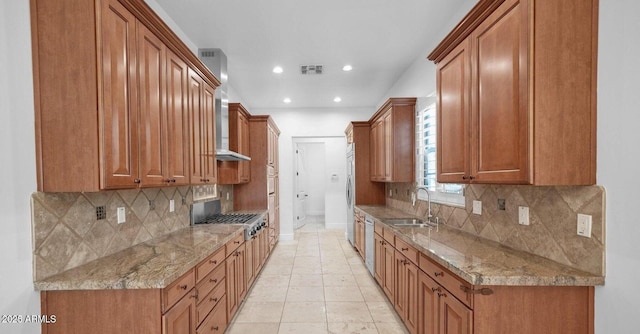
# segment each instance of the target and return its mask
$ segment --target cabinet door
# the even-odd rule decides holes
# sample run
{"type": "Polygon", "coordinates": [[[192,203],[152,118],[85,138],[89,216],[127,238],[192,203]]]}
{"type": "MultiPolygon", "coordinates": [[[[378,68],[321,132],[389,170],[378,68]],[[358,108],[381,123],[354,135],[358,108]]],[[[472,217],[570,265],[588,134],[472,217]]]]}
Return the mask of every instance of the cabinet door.
{"type": "Polygon", "coordinates": [[[237,285],[239,275],[238,273],[237,256],[235,252],[228,256],[225,263],[226,267],[226,279],[225,277],[226,284],[227,306],[227,319],[231,319],[237,310],[238,306],[237,289],[236,285],[237,285]]]}
{"type": "Polygon", "coordinates": [[[165,88],[166,57],[165,45],[150,31],[143,25],[138,23],[138,51],[139,113],[140,156],[139,157],[141,186],[162,185],[169,179],[165,170],[166,166],[166,158],[164,152],[164,135],[166,131],[165,96],[165,88]]]}
{"type": "Polygon", "coordinates": [[[102,24],[100,32],[102,40],[102,98],[100,139],[102,147],[102,189],[137,187],[139,182],[138,147],[138,101],[137,78],[136,43],[136,18],[116,0],[104,1],[101,14],[102,24]]]}
{"type": "Polygon", "coordinates": [[[188,103],[190,122],[190,141],[190,182],[193,184],[205,184],[204,165],[206,161],[202,155],[205,149],[202,145],[203,142],[202,137],[206,134],[203,129],[204,123],[204,119],[202,111],[202,81],[198,74],[191,70],[188,71],[188,103]]]}
{"type": "Polygon", "coordinates": [[[383,169],[382,176],[383,180],[388,182],[392,181],[393,169],[394,162],[393,155],[393,118],[391,110],[390,110],[385,113],[382,121],[384,129],[382,139],[383,139],[382,154],[382,160],[381,165],[383,169]]]}
{"type": "Polygon", "coordinates": [[[215,90],[209,85],[203,82],[203,98],[202,109],[204,123],[203,128],[203,136],[201,137],[202,143],[200,147],[204,149],[202,152],[204,163],[203,165],[205,178],[207,183],[216,183],[216,170],[217,166],[215,158],[216,147],[215,138],[215,90]]]}
{"type": "Polygon", "coordinates": [[[370,132],[370,179],[373,181],[377,181],[379,175],[377,162],[379,158],[377,157],[378,151],[378,142],[377,144],[378,139],[379,123],[376,122],[371,125],[370,132]]]}
{"type": "Polygon", "coordinates": [[[243,243],[237,250],[237,269],[238,275],[237,279],[236,288],[238,299],[238,306],[244,299],[247,292],[247,260],[246,243],[243,243]]]}
{"type": "Polygon", "coordinates": [[[425,334],[437,334],[439,325],[438,320],[439,299],[438,294],[440,287],[436,282],[423,272],[419,271],[418,274],[418,282],[417,293],[418,297],[417,304],[417,312],[418,320],[417,327],[418,333],[425,334]]]}
{"type": "Polygon", "coordinates": [[[384,279],[382,287],[385,293],[390,301],[394,301],[395,287],[395,276],[394,267],[395,261],[394,250],[393,246],[389,244],[385,241],[383,246],[384,250],[384,279]]]}
{"type": "Polygon", "coordinates": [[[472,76],[472,122],[471,173],[474,177],[474,182],[529,183],[529,128],[527,67],[528,47],[527,42],[528,22],[526,12],[518,0],[511,0],[505,2],[480,25],[471,35],[473,55],[472,76]]]}
{"type": "Polygon", "coordinates": [[[439,334],[472,334],[472,311],[454,297],[446,290],[442,289],[440,293],[439,308],[439,334]]]}
{"type": "Polygon", "coordinates": [[[394,307],[396,311],[404,321],[406,314],[407,302],[406,297],[407,297],[406,274],[406,269],[405,267],[409,261],[400,253],[396,251],[395,254],[394,268],[395,280],[395,293],[393,301],[394,307]]]}
{"type": "Polygon", "coordinates": [[[162,334],[190,334],[195,333],[196,327],[196,311],[195,298],[191,298],[190,294],[187,294],[174,306],[162,316],[163,329],[162,334]]]}
{"type": "Polygon", "coordinates": [[[405,280],[406,302],[406,312],[404,321],[406,326],[409,330],[410,333],[418,333],[418,323],[420,319],[420,316],[418,312],[418,267],[413,263],[409,261],[405,269],[405,280]]]}
{"type": "Polygon", "coordinates": [[[385,259],[384,240],[379,234],[375,233],[374,236],[375,253],[374,257],[375,259],[374,272],[374,276],[379,285],[384,286],[384,281],[385,267],[384,269],[385,259]]]}
{"type": "Polygon", "coordinates": [[[246,283],[245,283],[247,287],[251,286],[255,278],[255,274],[256,274],[254,262],[258,262],[258,258],[254,257],[255,252],[254,250],[258,245],[258,240],[257,236],[253,236],[253,237],[245,242],[246,253],[245,260],[245,273],[246,283]]]}
{"type": "Polygon", "coordinates": [[[470,40],[465,40],[453,50],[438,64],[436,77],[437,81],[437,144],[437,182],[466,182],[469,175],[470,161],[470,154],[469,150],[470,142],[469,136],[470,116],[470,87],[471,83],[470,54],[470,40]]]}
{"type": "MultiPolygon", "coordinates": [[[[249,125],[247,117],[240,112],[238,115],[238,145],[239,153],[246,155],[250,155],[249,142],[250,141],[249,134],[249,125]]],[[[239,161],[238,164],[239,181],[242,183],[245,182],[249,182],[250,178],[250,161],[239,161]]]]}
{"type": "Polygon", "coordinates": [[[188,68],[185,62],[167,48],[167,121],[166,144],[168,165],[167,170],[168,176],[172,184],[179,185],[189,184],[189,148],[188,102],[187,86],[188,80],[188,68]]]}

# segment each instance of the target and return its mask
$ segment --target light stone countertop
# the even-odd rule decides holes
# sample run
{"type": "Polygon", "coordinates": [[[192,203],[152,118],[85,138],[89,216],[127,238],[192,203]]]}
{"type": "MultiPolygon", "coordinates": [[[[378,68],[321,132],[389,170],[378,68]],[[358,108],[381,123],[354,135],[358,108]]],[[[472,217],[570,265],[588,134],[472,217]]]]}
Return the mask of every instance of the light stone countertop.
{"type": "Polygon", "coordinates": [[[459,230],[450,228],[441,224],[437,232],[435,228],[429,232],[429,228],[401,227],[385,224],[383,220],[391,218],[425,218],[411,215],[399,210],[383,206],[374,206],[360,205],[356,207],[395,232],[396,236],[413,246],[419,251],[454,273],[464,280],[474,285],[547,286],[589,286],[604,285],[604,277],[575,269],[548,259],[535,255],[503,246],[496,242],[478,237],[459,230]]]}
{"type": "Polygon", "coordinates": [[[243,225],[221,224],[208,224],[187,227],[161,237],[155,238],[115,253],[34,283],[35,289],[40,291],[53,290],[95,290],[118,289],[145,289],[164,288],[228,242],[236,236],[243,233],[243,225]]]}

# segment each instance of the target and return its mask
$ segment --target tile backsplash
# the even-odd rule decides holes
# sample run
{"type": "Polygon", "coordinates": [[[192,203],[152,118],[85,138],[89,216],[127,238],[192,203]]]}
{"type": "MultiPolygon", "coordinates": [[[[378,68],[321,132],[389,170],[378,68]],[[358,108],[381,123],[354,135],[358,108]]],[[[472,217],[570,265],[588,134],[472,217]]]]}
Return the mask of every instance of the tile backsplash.
{"type": "Polygon", "coordinates": [[[174,231],[189,225],[189,206],[193,201],[194,187],[182,187],[152,188],[126,190],[103,191],[92,193],[35,193],[31,196],[34,270],[34,279],[39,280],[116,252],[131,246],[174,231]],[[125,207],[126,223],[117,224],[117,207],[125,207]],[[105,206],[106,218],[98,220],[96,214],[97,206],[105,206]],[[169,203],[173,198],[175,205],[175,212],[169,212],[169,203]]]}
{"type": "MultiPolygon", "coordinates": [[[[456,207],[432,203],[432,214],[438,217],[441,223],[499,243],[505,246],[535,254],[575,268],[603,276],[605,271],[605,189],[600,186],[544,186],[484,185],[466,185],[465,194],[465,208],[456,207]],[[592,238],[577,236],[577,213],[592,215],[592,238]],[[518,206],[529,206],[530,226],[518,225],[518,206]],[[482,201],[482,215],[472,214],[472,204],[473,200],[482,201]],[[497,199],[504,199],[506,203],[505,210],[498,210],[497,199]]],[[[422,217],[426,216],[428,202],[418,201],[414,207],[411,203],[411,192],[415,191],[415,183],[387,183],[387,205],[422,217]]]]}

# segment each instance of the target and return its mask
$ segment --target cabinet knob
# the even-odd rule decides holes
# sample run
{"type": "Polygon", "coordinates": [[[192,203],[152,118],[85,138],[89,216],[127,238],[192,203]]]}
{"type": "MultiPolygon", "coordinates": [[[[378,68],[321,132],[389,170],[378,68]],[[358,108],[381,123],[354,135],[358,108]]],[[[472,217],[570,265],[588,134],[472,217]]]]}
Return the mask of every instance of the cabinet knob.
{"type": "Polygon", "coordinates": [[[219,330],[219,326],[215,326],[210,328],[212,329],[210,330],[218,331],[219,330]]]}
{"type": "Polygon", "coordinates": [[[234,241],[235,244],[240,244],[240,241],[234,241]]]}
{"type": "Polygon", "coordinates": [[[134,178],[134,183],[138,184],[141,183],[141,180],[137,178],[135,180],[134,178]]]}
{"type": "Polygon", "coordinates": [[[401,251],[408,251],[408,248],[401,248],[401,251]]]}
{"type": "Polygon", "coordinates": [[[171,179],[171,182],[174,183],[176,182],[176,179],[171,179]]]}
{"type": "Polygon", "coordinates": [[[212,264],[217,264],[217,260],[210,260],[209,262],[212,264]]]}
{"type": "Polygon", "coordinates": [[[217,296],[216,298],[210,298],[210,301],[215,302],[219,301],[218,300],[217,296]]]}
{"type": "Polygon", "coordinates": [[[179,289],[186,290],[188,286],[186,285],[182,285],[178,287],[181,288],[179,289]]]}
{"type": "Polygon", "coordinates": [[[213,283],[217,283],[217,279],[210,279],[210,282],[213,283]]]}
{"type": "Polygon", "coordinates": [[[442,276],[444,276],[444,272],[436,272],[434,273],[435,277],[442,276]]]}
{"type": "Polygon", "coordinates": [[[473,176],[469,176],[469,180],[473,180],[475,177],[473,176]]]}

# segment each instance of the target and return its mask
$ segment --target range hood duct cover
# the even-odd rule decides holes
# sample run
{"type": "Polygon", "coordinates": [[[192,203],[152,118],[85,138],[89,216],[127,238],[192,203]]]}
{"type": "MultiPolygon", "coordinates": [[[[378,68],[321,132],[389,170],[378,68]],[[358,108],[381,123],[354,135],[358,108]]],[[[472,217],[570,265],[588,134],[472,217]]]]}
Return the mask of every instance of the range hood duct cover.
{"type": "Polygon", "coordinates": [[[251,158],[236,152],[229,150],[229,113],[228,106],[227,83],[228,78],[227,71],[227,57],[221,49],[215,48],[198,49],[199,58],[220,81],[221,85],[215,90],[216,133],[216,159],[219,161],[246,161],[251,160],[251,158]]]}

